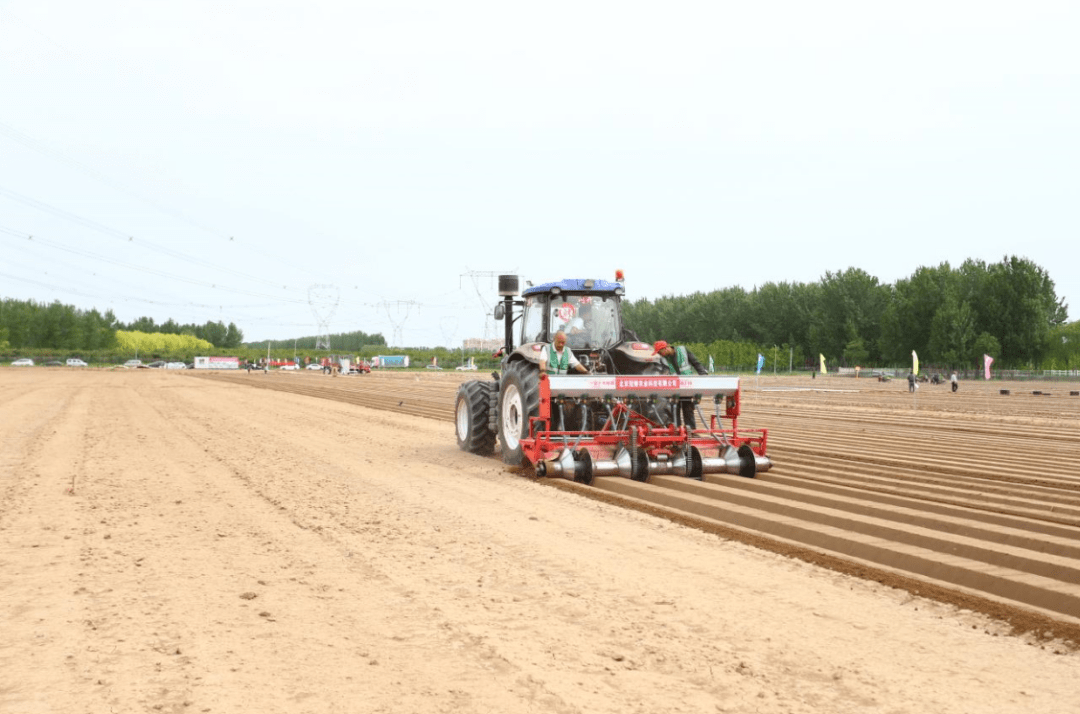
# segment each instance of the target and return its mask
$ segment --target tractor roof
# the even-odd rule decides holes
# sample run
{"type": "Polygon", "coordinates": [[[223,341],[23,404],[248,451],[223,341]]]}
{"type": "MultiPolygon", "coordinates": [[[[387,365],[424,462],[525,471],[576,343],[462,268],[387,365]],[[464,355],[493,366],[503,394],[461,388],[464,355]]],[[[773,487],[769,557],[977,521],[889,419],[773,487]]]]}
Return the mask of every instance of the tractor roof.
{"type": "Polygon", "coordinates": [[[624,287],[619,283],[596,279],[591,280],[583,279],[565,279],[560,281],[547,283],[526,288],[523,292],[523,296],[545,293],[549,293],[556,289],[562,292],[572,292],[613,293],[617,291],[622,292],[624,287]]]}

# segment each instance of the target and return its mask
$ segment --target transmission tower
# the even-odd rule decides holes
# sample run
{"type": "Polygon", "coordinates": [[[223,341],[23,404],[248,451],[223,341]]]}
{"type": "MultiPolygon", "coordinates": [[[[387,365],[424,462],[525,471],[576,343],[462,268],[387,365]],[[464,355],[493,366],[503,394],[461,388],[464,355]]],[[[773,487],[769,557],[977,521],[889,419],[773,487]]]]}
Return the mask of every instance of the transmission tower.
{"type": "Polygon", "coordinates": [[[483,339],[486,341],[492,339],[493,335],[498,335],[497,324],[494,319],[492,298],[496,293],[496,286],[495,279],[500,275],[509,275],[518,273],[516,269],[508,271],[482,271],[468,270],[459,277],[469,277],[483,307],[485,318],[483,339]],[[487,278],[491,280],[490,290],[485,293],[480,287],[480,278],[487,278]]]}
{"type": "Polygon", "coordinates": [[[395,301],[385,301],[381,304],[385,309],[389,319],[394,329],[393,338],[393,342],[390,346],[396,346],[401,347],[403,342],[402,327],[413,307],[419,305],[414,301],[397,300],[395,301]]]}
{"type": "Polygon", "coordinates": [[[339,296],[339,290],[335,285],[319,284],[309,286],[308,297],[309,304],[316,319],[318,327],[315,348],[330,351],[329,323],[338,306],[339,296]]]}
{"type": "Polygon", "coordinates": [[[450,316],[445,316],[440,321],[440,327],[443,336],[444,342],[448,349],[452,349],[452,343],[458,324],[458,318],[450,316]]]}

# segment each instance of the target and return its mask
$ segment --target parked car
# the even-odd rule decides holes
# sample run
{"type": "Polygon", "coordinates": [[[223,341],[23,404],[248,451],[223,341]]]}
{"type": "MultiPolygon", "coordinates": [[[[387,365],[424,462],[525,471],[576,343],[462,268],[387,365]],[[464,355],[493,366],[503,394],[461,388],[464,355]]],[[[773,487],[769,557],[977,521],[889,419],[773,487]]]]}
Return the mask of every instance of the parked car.
{"type": "Polygon", "coordinates": [[[454,368],[458,371],[477,371],[477,368],[475,364],[467,364],[465,365],[461,365],[454,368]]]}
{"type": "Polygon", "coordinates": [[[23,358],[15,360],[10,364],[13,366],[34,366],[33,360],[29,358],[23,358]]]}
{"type": "Polygon", "coordinates": [[[63,363],[57,360],[51,360],[44,363],[43,362],[43,366],[51,367],[55,367],[64,366],[63,363]]]}
{"type": "Polygon", "coordinates": [[[168,369],[186,369],[188,365],[183,362],[175,361],[166,363],[165,368],[168,369]]]}
{"type": "Polygon", "coordinates": [[[299,370],[299,366],[294,363],[286,363],[288,364],[283,364],[278,367],[278,369],[283,370],[291,371],[295,370],[299,370]]]}
{"type": "Polygon", "coordinates": [[[66,366],[71,367],[87,367],[88,363],[81,359],[77,358],[70,358],[66,360],[66,366]]]}
{"type": "Polygon", "coordinates": [[[435,370],[439,370],[440,372],[443,368],[437,365],[426,365],[426,369],[435,370]]]}
{"type": "Polygon", "coordinates": [[[125,362],[123,366],[127,368],[137,368],[143,366],[142,361],[137,359],[133,359],[125,362]]]}
{"type": "Polygon", "coordinates": [[[316,363],[311,363],[306,366],[306,369],[311,370],[322,370],[323,368],[324,367],[320,364],[316,363]]]}
{"type": "Polygon", "coordinates": [[[160,360],[149,363],[150,364],[146,365],[148,368],[152,368],[156,369],[165,368],[167,362],[160,360]]]}

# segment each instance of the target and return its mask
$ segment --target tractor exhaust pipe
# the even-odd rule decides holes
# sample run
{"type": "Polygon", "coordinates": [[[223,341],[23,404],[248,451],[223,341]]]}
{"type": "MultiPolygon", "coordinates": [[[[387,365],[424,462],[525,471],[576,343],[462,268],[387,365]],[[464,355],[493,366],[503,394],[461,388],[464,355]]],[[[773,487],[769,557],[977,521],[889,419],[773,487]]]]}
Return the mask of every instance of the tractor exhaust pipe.
{"type": "Polygon", "coordinates": [[[498,287],[499,295],[503,298],[501,318],[497,311],[496,318],[504,320],[504,349],[507,354],[513,351],[513,302],[519,291],[519,279],[517,275],[499,275],[498,280],[498,287]]]}

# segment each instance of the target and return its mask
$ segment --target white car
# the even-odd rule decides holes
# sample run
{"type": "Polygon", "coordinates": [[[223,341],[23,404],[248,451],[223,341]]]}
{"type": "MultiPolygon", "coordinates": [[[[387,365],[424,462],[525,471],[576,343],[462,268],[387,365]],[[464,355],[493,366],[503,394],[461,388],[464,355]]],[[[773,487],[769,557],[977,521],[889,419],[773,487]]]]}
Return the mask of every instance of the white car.
{"type": "Polygon", "coordinates": [[[478,371],[476,365],[461,365],[454,368],[458,371],[478,371]]]}
{"type": "Polygon", "coordinates": [[[300,369],[298,365],[294,363],[284,364],[279,366],[278,369],[283,370],[287,370],[291,371],[300,369]]]}
{"type": "Polygon", "coordinates": [[[15,360],[10,364],[13,366],[34,366],[33,360],[29,358],[23,358],[15,360]]]}
{"type": "Polygon", "coordinates": [[[84,360],[77,358],[71,358],[66,360],[66,366],[71,367],[86,367],[89,365],[84,360]]]}
{"type": "Polygon", "coordinates": [[[125,362],[123,366],[126,368],[138,368],[144,365],[141,361],[137,359],[133,359],[125,362]]]}
{"type": "Polygon", "coordinates": [[[324,368],[321,364],[313,363],[306,365],[306,369],[311,370],[323,370],[324,368]]]}
{"type": "Polygon", "coordinates": [[[170,362],[166,363],[165,368],[168,369],[186,369],[187,365],[183,362],[173,361],[175,362],[170,362]]]}

